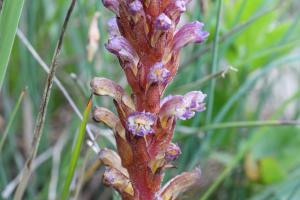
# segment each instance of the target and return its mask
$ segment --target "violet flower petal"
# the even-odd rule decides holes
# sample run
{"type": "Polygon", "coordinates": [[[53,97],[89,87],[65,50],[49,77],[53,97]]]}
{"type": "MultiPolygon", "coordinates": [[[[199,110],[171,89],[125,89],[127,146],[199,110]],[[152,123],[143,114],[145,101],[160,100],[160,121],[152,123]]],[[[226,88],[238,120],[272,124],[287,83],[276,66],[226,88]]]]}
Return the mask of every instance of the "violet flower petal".
{"type": "Polygon", "coordinates": [[[177,51],[178,50],[179,50],[186,45],[193,42],[197,43],[201,43],[202,42],[208,37],[209,33],[205,31],[202,30],[204,24],[198,21],[190,23],[189,23],[185,25],[175,33],[173,41],[173,50],[177,51]]]}
{"type": "Polygon", "coordinates": [[[139,56],[131,45],[127,40],[127,39],[122,36],[116,36],[118,37],[111,38],[105,46],[107,50],[114,54],[121,60],[124,62],[129,62],[134,74],[136,75],[137,73],[137,67],[139,60],[139,56]]]}

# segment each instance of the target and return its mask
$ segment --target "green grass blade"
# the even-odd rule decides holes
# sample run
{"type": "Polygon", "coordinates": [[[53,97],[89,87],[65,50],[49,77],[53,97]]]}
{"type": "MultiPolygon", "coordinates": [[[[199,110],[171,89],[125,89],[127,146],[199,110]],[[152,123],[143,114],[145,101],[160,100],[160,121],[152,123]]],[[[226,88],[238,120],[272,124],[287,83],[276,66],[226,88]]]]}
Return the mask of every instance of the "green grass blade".
{"type": "Polygon", "coordinates": [[[83,119],[81,123],[79,131],[76,142],[74,148],[73,153],[72,151],[71,159],[69,167],[68,172],[65,183],[63,188],[62,197],[61,199],[64,200],[68,198],[69,194],[69,190],[74,174],[79,156],[82,143],[84,139],[85,132],[89,114],[91,110],[92,104],[92,98],[90,98],[88,103],[85,109],[83,119]]]}
{"type": "Polygon", "coordinates": [[[0,71],[0,92],[2,87],[5,76],[7,69],[8,63],[12,48],[16,32],[21,14],[24,2],[24,0],[7,0],[9,1],[4,1],[4,3],[0,17],[0,71]]]}
{"type": "Polygon", "coordinates": [[[15,118],[18,110],[22,101],[23,98],[26,92],[24,91],[26,90],[23,90],[20,95],[16,104],[9,119],[9,121],[5,130],[2,136],[0,143],[0,154],[1,154],[2,149],[4,145],[4,143],[6,139],[10,129],[13,124],[15,118]]]}
{"type": "MultiPolygon", "coordinates": [[[[218,49],[219,43],[218,45],[219,39],[220,20],[221,16],[222,8],[222,0],[219,0],[218,3],[218,8],[216,26],[213,44],[212,66],[212,74],[215,74],[217,70],[218,58],[218,49]]],[[[211,83],[208,95],[208,101],[207,106],[208,104],[206,119],[206,123],[210,123],[212,116],[213,107],[214,99],[214,93],[216,82],[216,81],[214,78],[211,82],[211,83]]]]}

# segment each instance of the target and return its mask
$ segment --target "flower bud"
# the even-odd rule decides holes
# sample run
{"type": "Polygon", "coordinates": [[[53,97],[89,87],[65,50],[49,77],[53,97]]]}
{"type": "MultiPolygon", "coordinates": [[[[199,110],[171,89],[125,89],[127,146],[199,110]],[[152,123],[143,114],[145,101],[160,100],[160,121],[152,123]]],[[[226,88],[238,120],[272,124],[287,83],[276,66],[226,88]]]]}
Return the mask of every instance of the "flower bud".
{"type": "Polygon", "coordinates": [[[110,167],[106,169],[103,175],[103,181],[105,185],[110,186],[111,186],[118,191],[121,195],[125,193],[126,194],[132,196],[134,195],[134,193],[132,185],[130,182],[129,178],[116,169],[114,168],[110,168],[110,167]]]}
{"type": "Polygon", "coordinates": [[[118,135],[122,138],[125,139],[125,130],[121,124],[121,123],[118,117],[113,113],[109,110],[103,107],[95,107],[93,113],[93,119],[97,122],[102,122],[112,129],[113,129],[114,133],[118,135]]]}
{"type": "Polygon", "coordinates": [[[165,159],[168,161],[173,161],[177,159],[181,153],[180,147],[176,144],[172,143],[170,143],[166,150],[165,155],[165,159]]]}
{"type": "Polygon", "coordinates": [[[109,167],[114,168],[121,172],[126,176],[128,177],[128,171],[123,167],[121,163],[121,159],[119,155],[114,151],[110,149],[104,148],[100,150],[99,157],[99,158],[105,165],[109,167]]]}
{"type": "Polygon", "coordinates": [[[135,106],[132,100],[122,87],[113,81],[109,79],[105,78],[96,77],[94,78],[93,78],[90,84],[91,88],[93,93],[97,95],[105,95],[110,96],[116,100],[120,105],[124,105],[123,104],[128,108],[132,110],[135,110],[135,106]]]}
{"type": "Polygon", "coordinates": [[[191,187],[200,183],[201,172],[198,168],[191,172],[185,172],[181,174],[176,176],[169,181],[159,192],[157,196],[161,197],[164,200],[170,200],[177,199],[178,195],[186,191],[191,187]]]}
{"type": "Polygon", "coordinates": [[[107,50],[116,55],[122,62],[129,62],[132,70],[135,75],[137,74],[137,67],[139,60],[139,56],[129,42],[122,36],[116,36],[118,37],[111,38],[105,46],[107,50]]]}
{"type": "Polygon", "coordinates": [[[142,4],[139,0],[136,0],[132,2],[129,4],[129,9],[130,13],[132,13],[134,15],[141,11],[143,9],[143,5],[142,4]]]}
{"type": "Polygon", "coordinates": [[[154,114],[147,112],[134,112],[128,116],[127,123],[127,129],[134,135],[139,136],[143,136],[154,133],[154,131],[152,128],[156,120],[156,116],[154,114]]]}
{"type": "Polygon", "coordinates": [[[195,22],[189,23],[185,25],[180,29],[178,30],[174,36],[173,41],[173,50],[177,51],[178,50],[179,50],[186,45],[193,42],[197,43],[201,43],[202,42],[208,37],[209,33],[204,31],[202,31],[202,29],[204,25],[203,23],[197,21],[195,22]]]}
{"type": "Polygon", "coordinates": [[[165,14],[163,13],[159,15],[156,19],[154,23],[155,27],[157,30],[166,31],[171,28],[172,24],[172,20],[165,14]]]}
{"type": "Polygon", "coordinates": [[[109,39],[111,39],[115,37],[120,36],[120,32],[118,27],[116,18],[115,17],[110,19],[109,20],[107,24],[108,24],[109,39]]]}

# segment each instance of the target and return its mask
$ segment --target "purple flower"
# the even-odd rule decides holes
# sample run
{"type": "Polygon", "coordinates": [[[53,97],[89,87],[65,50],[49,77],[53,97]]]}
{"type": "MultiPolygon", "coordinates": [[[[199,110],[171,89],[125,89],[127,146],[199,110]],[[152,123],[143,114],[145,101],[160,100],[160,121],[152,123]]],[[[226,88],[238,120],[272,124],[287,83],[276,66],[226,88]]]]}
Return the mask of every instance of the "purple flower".
{"type": "Polygon", "coordinates": [[[154,114],[147,112],[134,112],[128,116],[127,123],[127,129],[134,135],[139,136],[143,136],[154,133],[154,131],[152,128],[152,124],[153,126],[156,120],[156,116],[154,114]]]}
{"type": "Polygon", "coordinates": [[[181,153],[181,151],[178,145],[173,143],[170,143],[166,150],[165,155],[165,159],[168,161],[173,161],[177,159],[181,153]]]}
{"type": "Polygon", "coordinates": [[[185,97],[178,95],[175,96],[167,97],[168,99],[162,101],[165,101],[162,105],[161,107],[160,114],[164,121],[164,119],[166,119],[171,116],[175,116],[177,118],[184,120],[191,118],[194,114],[194,112],[189,111],[184,98],[185,97]]]}
{"type": "Polygon", "coordinates": [[[192,91],[183,96],[179,95],[175,96],[169,96],[162,100],[160,114],[164,119],[167,116],[174,116],[182,120],[184,120],[192,118],[195,114],[195,112],[201,112],[205,110],[205,103],[203,102],[206,96],[206,95],[199,91],[192,91]]]}
{"type": "Polygon", "coordinates": [[[156,19],[154,23],[155,23],[155,27],[157,30],[166,31],[171,28],[172,24],[172,20],[165,14],[163,13],[159,15],[156,19]]]}
{"type": "Polygon", "coordinates": [[[169,69],[168,71],[160,61],[159,63],[156,63],[152,68],[151,66],[150,71],[148,75],[148,81],[151,83],[166,83],[167,80],[170,75],[169,69]]]}
{"type": "Polygon", "coordinates": [[[179,50],[186,45],[193,42],[197,43],[201,43],[202,42],[208,37],[209,33],[204,31],[202,31],[204,24],[198,21],[190,23],[189,23],[185,25],[175,33],[173,41],[173,50],[179,50]]]}

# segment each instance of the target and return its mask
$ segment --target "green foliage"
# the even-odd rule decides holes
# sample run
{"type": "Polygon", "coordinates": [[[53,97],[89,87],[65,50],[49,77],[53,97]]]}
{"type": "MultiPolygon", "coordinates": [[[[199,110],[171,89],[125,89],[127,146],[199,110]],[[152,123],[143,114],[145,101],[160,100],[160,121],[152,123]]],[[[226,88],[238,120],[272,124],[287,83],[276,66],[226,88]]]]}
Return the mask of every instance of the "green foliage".
{"type": "Polygon", "coordinates": [[[23,4],[24,4],[24,0],[15,0],[13,1],[4,1],[3,6],[0,17],[0,71],[0,92],[2,87],[6,72],[14,40],[22,10],[23,4]]]}

